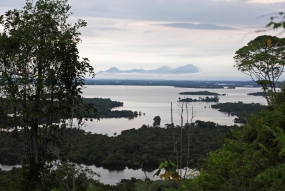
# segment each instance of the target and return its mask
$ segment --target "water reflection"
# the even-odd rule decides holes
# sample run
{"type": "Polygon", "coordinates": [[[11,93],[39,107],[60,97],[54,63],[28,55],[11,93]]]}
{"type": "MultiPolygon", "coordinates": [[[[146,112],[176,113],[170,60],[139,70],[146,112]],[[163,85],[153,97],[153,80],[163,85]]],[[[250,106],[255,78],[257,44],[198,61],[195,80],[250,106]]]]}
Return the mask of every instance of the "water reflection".
{"type": "Polygon", "coordinates": [[[22,166],[20,165],[6,165],[0,164],[0,169],[4,171],[9,171],[13,169],[11,168],[19,168],[22,166]]]}
{"type": "MultiPolygon", "coordinates": [[[[179,88],[164,86],[87,86],[83,91],[83,97],[93,97],[110,98],[111,100],[124,102],[124,107],[116,108],[118,110],[131,110],[144,113],[142,116],[131,120],[123,118],[111,119],[101,119],[100,121],[86,122],[86,123],[83,129],[89,132],[107,134],[112,137],[116,132],[117,136],[123,130],[134,128],[140,128],[143,124],[152,125],[154,117],[158,115],[161,117],[161,126],[171,123],[171,119],[170,104],[173,103],[173,116],[174,124],[180,124],[179,109],[177,102],[178,98],[181,97],[180,92],[195,91],[206,91],[206,90],[220,94],[228,94],[224,96],[220,96],[220,103],[241,101],[245,103],[257,103],[266,104],[265,98],[258,96],[248,96],[247,93],[257,92],[262,90],[259,88],[247,88],[225,89],[213,89],[179,88]]],[[[193,102],[188,103],[189,113],[190,117],[192,105],[195,117],[194,120],[212,121],[222,125],[233,125],[235,116],[228,115],[210,107],[214,103],[210,102],[193,102]]],[[[184,112],[184,119],[187,119],[186,112],[184,112]]],[[[199,98],[199,96],[191,96],[191,98],[199,98]]]]}
{"type": "Polygon", "coordinates": [[[129,179],[132,177],[139,179],[145,179],[146,177],[151,179],[152,180],[157,180],[160,178],[156,176],[154,178],[153,176],[156,171],[156,170],[150,172],[146,172],[144,173],[141,169],[135,170],[127,168],[117,170],[113,169],[105,169],[102,167],[97,167],[93,165],[91,166],[89,166],[93,171],[100,174],[102,176],[100,177],[95,177],[95,179],[99,179],[101,183],[102,182],[106,184],[111,184],[113,185],[119,182],[120,182],[121,179],[129,179]]]}

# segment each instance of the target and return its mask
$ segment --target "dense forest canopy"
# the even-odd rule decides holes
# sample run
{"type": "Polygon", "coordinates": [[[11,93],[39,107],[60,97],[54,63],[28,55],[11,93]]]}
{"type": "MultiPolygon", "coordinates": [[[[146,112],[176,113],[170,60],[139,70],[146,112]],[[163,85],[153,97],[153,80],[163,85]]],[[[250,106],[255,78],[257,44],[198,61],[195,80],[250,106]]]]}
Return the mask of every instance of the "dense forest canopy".
{"type": "MultiPolygon", "coordinates": [[[[74,136],[77,130],[73,130],[75,133],[71,133],[69,138],[73,140],[75,148],[71,149],[68,155],[70,160],[74,162],[86,164],[93,164],[97,166],[112,167],[125,167],[127,166],[136,169],[143,167],[147,169],[156,169],[160,162],[169,158],[173,160],[175,155],[172,148],[173,142],[171,136],[179,133],[179,127],[173,128],[169,125],[168,128],[162,128],[154,124],[154,126],[150,126],[144,125],[138,129],[123,130],[120,135],[111,137],[106,135],[98,134],[94,134],[80,130],[79,132],[80,136],[74,136]]],[[[206,155],[210,151],[220,148],[222,143],[221,141],[231,130],[239,127],[235,126],[228,126],[218,125],[212,122],[198,121],[195,122],[195,129],[191,143],[191,163],[189,163],[189,167],[198,167],[200,162],[206,155]]],[[[23,148],[14,145],[14,141],[7,134],[1,132],[0,147],[0,164],[19,164],[21,160],[21,151],[23,148]],[[9,150],[9,154],[5,154],[8,150],[9,150]]],[[[187,144],[187,137],[183,137],[183,142],[187,144]]],[[[186,133],[188,129],[183,129],[184,133],[186,133]]]]}

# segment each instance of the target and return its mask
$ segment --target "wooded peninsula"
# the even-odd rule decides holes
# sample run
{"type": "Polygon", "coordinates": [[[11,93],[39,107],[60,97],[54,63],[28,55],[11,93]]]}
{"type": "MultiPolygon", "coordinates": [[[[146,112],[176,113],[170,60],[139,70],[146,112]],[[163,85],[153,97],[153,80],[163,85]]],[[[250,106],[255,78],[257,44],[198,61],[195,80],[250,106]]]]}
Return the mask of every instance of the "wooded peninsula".
{"type": "Polygon", "coordinates": [[[124,110],[111,110],[117,107],[123,107],[123,102],[115,101],[113,101],[109,98],[83,98],[83,103],[86,104],[91,104],[93,108],[96,108],[97,112],[95,113],[88,113],[88,115],[83,117],[100,118],[127,118],[132,119],[142,114],[141,113],[141,112],[136,111],[124,110]]]}

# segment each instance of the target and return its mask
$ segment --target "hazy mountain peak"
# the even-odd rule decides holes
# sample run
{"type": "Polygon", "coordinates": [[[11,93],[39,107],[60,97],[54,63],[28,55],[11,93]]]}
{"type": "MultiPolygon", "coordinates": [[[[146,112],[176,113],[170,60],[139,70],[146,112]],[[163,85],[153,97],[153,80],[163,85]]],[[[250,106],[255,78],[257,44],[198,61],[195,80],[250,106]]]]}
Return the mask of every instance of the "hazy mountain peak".
{"type": "Polygon", "coordinates": [[[166,66],[162,66],[156,69],[152,70],[137,69],[125,70],[121,70],[115,67],[111,67],[111,68],[105,71],[101,71],[97,73],[99,74],[100,73],[147,73],[151,74],[155,73],[160,74],[179,74],[194,73],[199,72],[198,68],[194,65],[192,64],[188,64],[184,66],[180,66],[176,68],[171,69],[170,67],[166,66]]]}
{"type": "Polygon", "coordinates": [[[170,67],[166,66],[162,66],[158,68],[155,70],[162,69],[172,69],[170,67]]]}
{"type": "Polygon", "coordinates": [[[174,73],[192,73],[199,72],[198,68],[194,65],[192,64],[187,64],[189,65],[181,66],[180,66],[172,70],[174,73]],[[187,72],[190,71],[192,72],[187,72]]]}
{"type": "Polygon", "coordinates": [[[106,71],[103,72],[114,73],[118,73],[122,70],[119,70],[119,69],[115,67],[112,67],[106,71]]]}

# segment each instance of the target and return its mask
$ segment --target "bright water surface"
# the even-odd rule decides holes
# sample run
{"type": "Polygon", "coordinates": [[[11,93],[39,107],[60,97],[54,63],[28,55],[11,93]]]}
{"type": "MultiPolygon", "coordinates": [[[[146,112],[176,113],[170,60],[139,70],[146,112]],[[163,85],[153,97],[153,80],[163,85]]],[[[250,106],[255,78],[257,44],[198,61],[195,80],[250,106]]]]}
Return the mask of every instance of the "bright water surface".
{"type": "MultiPolygon", "coordinates": [[[[115,108],[115,110],[125,110],[140,111],[146,114],[131,120],[124,118],[101,119],[100,121],[87,122],[83,128],[85,130],[94,133],[98,133],[107,134],[112,137],[114,133],[121,134],[119,133],[123,130],[134,128],[140,128],[143,124],[152,125],[154,116],[161,116],[161,125],[162,127],[171,122],[171,101],[173,106],[173,120],[176,125],[180,124],[179,110],[181,110],[177,105],[177,101],[179,97],[184,98],[185,95],[179,95],[180,92],[195,91],[203,91],[207,90],[211,92],[222,94],[228,94],[225,96],[220,96],[220,103],[241,101],[245,103],[257,103],[266,104],[265,98],[258,96],[248,96],[247,93],[257,92],[262,90],[259,88],[247,88],[225,89],[212,89],[178,88],[167,86],[105,86],[89,85],[83,91],[83,96],[90,98],[94,97],[103,98],[109,98],[114,101],[119,101],[124,103],[124,107],[115,108]]],[[[233,125],[234,116],[230,116],[226,113],[219,112],[217,109],[211,109],[209,105],[216,104],[212,102],[188,102],[189,116],[189,121],[191,117],[191,108],[193,105],[194,116],[195,114],[194,120],[212,121],[222,125],[233,125]]],[[[204,96],[185,96],[198,99],[200,97],[206,97],[204,96]]],[[[184,121],[186,122],[187,115],[184,109],[184,121]]]]}
{"type": "MultiPolygon", "coordinates": [[[[101,119],[100,121],[86,122],[84,127],[81,129],[95,133],[107,134],[112,137],[114,133],[120,134],[121,131],[133,128],[140,128],[143,124],[152,125],[154,117],[158,115],[161,117],[161,124],[162,128],[166,123],[171,123],[171,119],[170,104],[173,103],[173,118],[176,125],[180,124],[180,120],[177,103],[178,97],[185,98],[184,95],[179,95],[180,92],[195,91],[203,91],[207,90],[211,92],[215,92],[221,94],[227,94],[227,96],[220,96],[220,103],[241,101],[245,103],[257,103],[266,104],[265,98],[258,96],[248,96],[247,93],[257,92],[262,90],[259,88],[247,88],[225,89],[212,89],[178,88],[167,86],[102,86],[88,85],[83,91],[83,96],[90,98],[96,97],[101,98],[109,98],[114,101],[124,102],[124,107],[114,108],[117,110],[125,110],[140,111],[146,115],[130,120],[124,118],[116,119],[101,119]]],[[[204,102],[193,102],[188,103],[189,113],[189,120],[191,115],[191,107],[193,106],[195,116],[194,120],[212,121],[219,124],[226,125],[233,125],[234,116],[230,116],[215,109],[210,108],[209,106],[216,103],[204,102]]],[[[100,167],[90,166],[93,170],[101,175],[101,177],[94,177],[107,184],[114,184],[118,182],[122,179],[129,179],[132,177],[144,179],[146,174],[141,170],[134,170],[126,168],[125,170],[110,170],[100,167]]],[[[147,172],[148,178],[154,179],[158,179],[157,176],[153,178],[154,171],[152,172],[147,172]]],[[[11,166],[3,165],[0,168],[7,170],[11,169],[11,166]]],[[[206,97],[204,96],[185,96],[198,99],[198,97],[206,97]]],[[[185,111],[184,113],[184,121],[187,117],[185,111]]]]}

